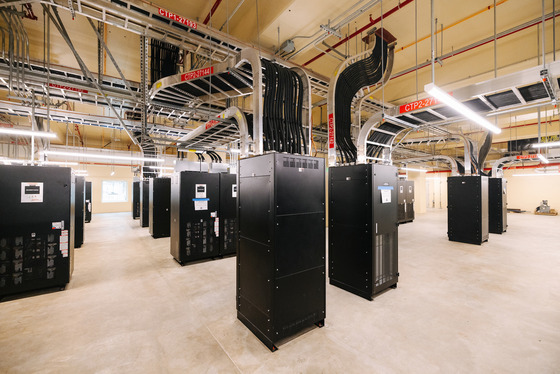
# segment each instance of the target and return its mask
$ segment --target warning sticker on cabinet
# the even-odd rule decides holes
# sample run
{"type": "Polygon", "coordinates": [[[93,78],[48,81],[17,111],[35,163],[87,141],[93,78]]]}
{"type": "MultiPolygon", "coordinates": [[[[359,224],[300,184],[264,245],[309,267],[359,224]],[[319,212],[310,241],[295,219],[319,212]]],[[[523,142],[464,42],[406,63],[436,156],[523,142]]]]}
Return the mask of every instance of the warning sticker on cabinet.
{"type": "Polygon", "coordinates": [[[232,186],[232,198],[237,198],[237,186],[238,185],[234,184],[232,186]]]}
{"type": "Polygon", "coordinates": [[[195,211],[208,210],[208,203],[209,199],[207,198],[195,198],[194,200],[193,198],[194,205],[194,209],[195,211]]]}
{"type": "Polygon", "coordinates": [[[381,203],[391,203],[391,192],[393,189],[393,187],[391,186],[378,186],[378,190],[382,191],[381,192],[381,203]]]}
{"type": "Polygon", "coordinates": [[[59,248],[61,252],[63,257],[68,257],[68,250],[69,246],[68,241],[68,230],[62,230],[61,232],[60,239],[60,243],[59,248]]]}
{"type": "Polygon", "coordinates": [[[43,203],[43,182],[21,182],[21,203],[43,203]]]}
{"type": "Polygon", "coordinates": [[[381,192],[381,197],[382,203],[390,203],[391,201],[391,190],[386,189],[382,189],[381,192]]]}

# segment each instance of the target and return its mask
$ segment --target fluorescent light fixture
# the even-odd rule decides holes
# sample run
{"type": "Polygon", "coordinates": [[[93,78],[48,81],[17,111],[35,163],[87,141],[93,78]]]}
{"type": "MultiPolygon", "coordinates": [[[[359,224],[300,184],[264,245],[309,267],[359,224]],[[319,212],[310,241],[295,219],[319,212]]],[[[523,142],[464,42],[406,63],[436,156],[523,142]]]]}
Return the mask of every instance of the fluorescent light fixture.
{"type": "Polygon", "coordinates": [[[518,174],[513,174],[513,176],[517,177],[534,176],[554,176],[552,175],[560,176],[560,174],[559,172],[556,172],[552,173],[536,173],[518,174]]]}
{"type": "Polygon", "coordinates": [[[0,128],[0,133],[5,134],[11,135],[28,136],[42,137],[49,138],[55,138],[58,136],[54,133],[43,131],[35,131],[18,129],[10,128],[0,128]]]}
{"type": "Polygon", "coordinates": [[[139,157],[127,156],[120,156],[100,154],[90,153],[64,152],[66,151],[44,151],[43,153],[47,155],[55,155],[73,157],[83,157],[104,159],[119,160],[133,161],[156,162],[164,162],[164,159],[154,158],[139,157]]]}
{"type": "Polygon", "coordinates": [[[58,161],[41,161],[40,163],[43,165],[56,165],[73,166],[77,166],[78,164],[78,162],[74,162],[58,161]]]}
{"type": "Polygon", "coordinates": [[[162,170],[174,170],[174,167],[155,166],[149,166],[147,167],[151,169],[162,170]]]}
{"type": "Polygon", "coordinates": [[[460,114],[493,132],[497,134],[501,133],[501,129],[491,123],[454,98],[442,90],[433,83],[430,83],[424,86],[425,92],[436,98],[441,102],[445,104],[453,109],[460,114]]]}
{"type": "Polygon", "coordinates": [[[409,168],[405,167],[401,167],[398,169],[410,171],[423,172],[427,172],[427,170],[423,169],[409,168]]]}
{"type": "Polygon", "coordinates": [[[380,161],[388,161],[388,160],[383,158],[371,157],[367,156],[366,159],[380,161]]]}
{"type": "Polygon", "coordinates": [[[241,153],[241,150],[239,149],[230,149],[230,152],[235,153],[241,153]]]}
{"type": "Polygon", "coordinates": [[[549,162],[549,160],[543,155],[539,153],[538,155],[537,153],[538,158],[543,162],[548,164],[549,162]]]}
{"type": "Polygon", "coordinates": [[[6,165],[9,165],[13,163],[18,164],[24,164],[28,162],[28,160],[16,159],[9,159],[5,158],[7,159],[0,159],[0,162],[3,162],[5,166],[6,165]]]}
{"type": "Polygon", "coordinates": [[[555,147],[560,146],[560,141],[556,141],[556,142],[537,143],[535,143],[531,146],[534,148],[552,147],[555,147]]]}

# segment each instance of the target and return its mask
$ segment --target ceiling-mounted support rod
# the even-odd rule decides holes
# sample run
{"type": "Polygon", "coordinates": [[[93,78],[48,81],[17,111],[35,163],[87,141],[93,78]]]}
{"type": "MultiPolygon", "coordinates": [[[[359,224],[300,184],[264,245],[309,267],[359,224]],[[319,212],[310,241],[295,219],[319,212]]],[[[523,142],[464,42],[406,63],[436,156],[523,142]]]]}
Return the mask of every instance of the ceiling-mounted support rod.
{"type": "Polygon", "coordinates": [[[542,34],[542,53],[543,65],[543,69],[546,69],[546,43],[545,22],[545,0],[542,0],[542,16],[541,14],[542,22],[542,26],[541,30],[542,34]]]}
{"type": "Polygon", "coordinates": [[[148,93],[148,83],[147,79],[148,73],[148,39],[145,35],[141,35],[140,40],[140,61],[141,83],[140,87],[141,99],[141,125],[142,127],[140,145],[143,146],[146,138],[148,137],[147,130],[148,115],[147,111],[148,105],[147,101],[148,93]]]}
{"type": "Polygon", "coordinates": [[[127,133],[135,145],[140,146],[134,135],[126,126],[122,118],[100,85],[89,70],[75,49],[66,30],[63,25],[56,8],[52,9],[57,19],[51,14],[50,9],[43,4],[44,9],[46,14],[51,20],[63,38],[74,55],[85,77],[87,77],[95,86],[98,91],[102,96],[117,118],[122,127],[127,133]]]}
{"type": "Polygon", "coordinates": [[[241,0],[231,13],[226,20],[222,25],[219,30],[221,32],[225,25],[226,26],[235,14],[239,9],[245,0],[241,0]]]}
{"type": "MultiPolygon", "coordinates": [[[[99,43],[106,52],[118,73],[121,79],[128,90],[134,99],[137,99],[135,92],[132,89],[130,84],[124,75],[117,62],[113,56],[105,42],[102,34],[98,30],[91,19],[87,18],[98,39],[99,43]]],[[[103,70],[102,67],[103,59],[104,58],[100,57],[99,62],[99,80],[102,80],[102,74],[103,70]]],[[[101,57],[103,55],[101,49],[99,52],[101,57]]]]}
{"type": "Polygon", "coordinates": [[[430,19],[431,27],[431,80],[435,85],[435,43],[434,24],[435,20],[434,13],[434,0],[431,0],[431,21],[430,19]]]}
{"type": "Polygon", "coordinates": [[[105,34],[105,27],[103,22],[99,21],[98,20],[97,34],[99,35],[98,38],[98,80],[101,84],[103,82],[104,68],[105,62],[102,43],[101,40],[102,38],[104,42],[105,34]]]}

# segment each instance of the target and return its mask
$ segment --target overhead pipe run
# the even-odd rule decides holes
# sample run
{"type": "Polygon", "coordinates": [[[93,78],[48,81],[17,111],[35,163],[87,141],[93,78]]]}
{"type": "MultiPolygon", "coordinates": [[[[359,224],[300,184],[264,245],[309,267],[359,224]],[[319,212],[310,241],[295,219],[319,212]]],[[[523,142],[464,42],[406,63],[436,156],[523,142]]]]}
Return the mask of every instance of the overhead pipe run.
{"type": "Polygon", "coordinates": [[[215,12],[219,6],[221,4],[222,0],[216,0],[212,7],[210,11],[203,22],[204,25],[208,25],[209,21],[210,23],[211,18],[215,13],[215,12]]]}
{"type": "Polygon", "coordinates": [[[390,15],[401,9],[405,6],[413,2],[415,0],[405,0],[404,2],[399,4],[383,14],[383,15],[379,17],[374,20],[370,18],[370,22],[364,26],[348,36],[342,39],[330,48],[314,57],[303,64],[304,67],[312,63],[320,58],[329,52],[333,49],[341,45],[365,31],[381,21],[390,15]]]}

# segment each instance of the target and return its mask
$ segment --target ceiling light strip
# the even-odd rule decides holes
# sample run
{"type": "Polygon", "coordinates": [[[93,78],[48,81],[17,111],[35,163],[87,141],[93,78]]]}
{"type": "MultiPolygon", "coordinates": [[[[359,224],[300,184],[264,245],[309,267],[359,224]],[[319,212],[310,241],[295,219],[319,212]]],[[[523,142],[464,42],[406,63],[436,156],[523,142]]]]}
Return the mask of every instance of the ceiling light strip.
{"type": "Polygon", "coordinates": [[[426,92],[451,108],[468,119],[469,119],[493,132],[497,134],[501,133],[501,129],[496,126],[492,124],[487,120],[477,114],[465,105],[442,90],[433,83],[430,83],[424,86],[425,93],[426,92]]]}
{"type": "Polygon", "coordinates": [[[122,160],[133,161],[156,162],[164,162],[164,159],[156,158],[137,157],[131,156],[125,156],[109,155],[90,153],[82,153],[59,151],[44,151],[43,153],[46,155],[54,155],[72,157],[97,158],[101,159],[122,160]]]}

